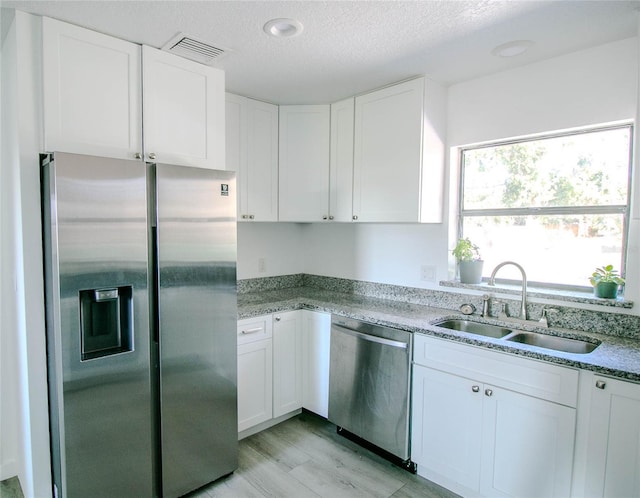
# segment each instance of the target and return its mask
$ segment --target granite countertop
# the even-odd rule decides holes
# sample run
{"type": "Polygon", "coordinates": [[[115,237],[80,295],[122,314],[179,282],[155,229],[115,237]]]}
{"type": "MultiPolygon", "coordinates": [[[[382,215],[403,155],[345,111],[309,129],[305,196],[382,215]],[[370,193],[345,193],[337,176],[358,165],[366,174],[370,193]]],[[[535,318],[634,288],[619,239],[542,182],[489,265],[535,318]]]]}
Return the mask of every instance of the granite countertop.
{"type": "Polygon", "coordinates": [[[601,341],[600,345],[590,354],[565,353],[478,335],[470,333],[445,329],[433,325],[436,321],[455,317],[497,324],[512,328],[515,323],[501,322],[496,319],[483,319],[477,314],[468,316],[446,309],[307,287],[295,287],[278,290],[242,293],[238,295],[238,314],[241,319],[291,310],[306,309],[331,313],[432,336],[568,366],[592,371],[596,373],[633,381],[640,382],[640,340],[551,327],[547,329],[540,328],[536,322],[515,325],[520,329],[567,337],[601,341]]]}

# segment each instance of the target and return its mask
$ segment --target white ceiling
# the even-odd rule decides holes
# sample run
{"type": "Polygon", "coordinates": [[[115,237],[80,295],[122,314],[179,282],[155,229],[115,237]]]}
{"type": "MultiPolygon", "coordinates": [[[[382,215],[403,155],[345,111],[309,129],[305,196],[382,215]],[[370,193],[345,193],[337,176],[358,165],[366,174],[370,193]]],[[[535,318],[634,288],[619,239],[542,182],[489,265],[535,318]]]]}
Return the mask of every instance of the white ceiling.
{"type": "Polygon", "coordinates": [[[640,1],[594,0],[531,1],[455,0],[387,1],[189,1],[2,1],[2,5],[63,20],[134,42],[161,48],[179,32],[231,51],[213,65],[226,70],[227,90],[278,104],[327,103],[421,74],[448,84],[466,80],[607,42],[635,36],[638,30],[638,12],[640,1]],[[261,30],[265,22],[278,17],[296,18],[304,25],[303,34],[292,38],[271,38],[261,30]],[[536,44],[524,55],[507,59],[492,56],[490,52],[497,45],[517,39],[530,39],[536,44]]]}

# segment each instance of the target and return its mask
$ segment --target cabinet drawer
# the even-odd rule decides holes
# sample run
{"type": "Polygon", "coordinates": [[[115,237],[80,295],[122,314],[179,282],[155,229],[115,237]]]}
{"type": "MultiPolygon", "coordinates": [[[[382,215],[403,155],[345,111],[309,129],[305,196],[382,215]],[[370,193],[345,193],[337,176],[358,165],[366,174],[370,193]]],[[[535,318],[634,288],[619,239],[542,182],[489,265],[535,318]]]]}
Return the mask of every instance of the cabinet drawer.
{"type": "Polygon", "coordinates": [[[264,316],[247,319],[238,320],[237,327],[237,344],[245,344],[261,340],[267,339],[272,337],[272,319],[271,315],[264,316]]]}
{"type": "Polygon", "coordinates": [[[573,407],[577,405],[578,370],[511,355],[416,334],[414,338],[414,363],[444,371],[532,396],[573,407]]]}

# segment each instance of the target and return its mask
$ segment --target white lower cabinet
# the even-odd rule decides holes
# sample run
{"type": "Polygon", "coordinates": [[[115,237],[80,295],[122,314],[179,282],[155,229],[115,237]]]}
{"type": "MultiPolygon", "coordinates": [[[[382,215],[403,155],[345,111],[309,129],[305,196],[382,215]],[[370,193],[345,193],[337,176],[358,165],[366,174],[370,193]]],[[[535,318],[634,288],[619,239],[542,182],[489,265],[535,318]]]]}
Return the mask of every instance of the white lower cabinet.
{"type": "Polygon", "coordinates": [[[273,319],[273,417],[275,418],[302,407],[302,337],[300,316],[298,310],[275,314],[273,319]]]}
{"type": "Polygon", "coordinates": [[[330,358],[330,339],[331,317],[329,313],[316,312],[308,310],[301,310],[303,339],[302,344],[302,373],[303,395],[302,406],[306,409],[327,418],[328,414],[329,372],[330,358]]]}
{"type": "Polygon", "coordinates": [[[570,495],[575,433],[578,371],[571,369],[417,335],[414,339],[413,403],[412,422],[412,458],[418,465],[418,474],[466,496],[517,497],[565,497],[570,495]]]}
{"type": "Polygon", "coordinates": [[[474,386],[481,387],[468,379],[416,365],[413,371],[412,455],[412,459],[419,464],[419,471],[423,467],[449,478],[463,486],[473,489],[479,488],[482,422],[481,417],[483,399],[479,392],[474,392],[474,386]]]}
{"type": "Polygon", "coordinates": [[[330,337],[330,314],[303,310],[296,310],[238,320],[238,431],[241,432],[256,426],[298,411],[303,407],[324,417],[328,415],[329,349],[330,337]]]}
{"type": "Polygon", "coordinates": [[[600,497],[623,498],[640,496],[640,385],[630,382],[595,375],[584,371],[580,408],[585,414],[578,432],[578,441],[579,449],[576,453],[578,460],[582,454],[585,458],[578,466],[577,474],[579,478],[575,484],[573,497],[600,497]]]}
{"type": "Polygon", "coordinates": [[[272,331],[271,316],[247,319],[238,321],[238,428],[239,432],[271,419],[273,415],[273,397],[272,393],[273,375],[272,331]]]}
{"type": "Polygon", "coordinates": [[[566,497],[570,495],[575,433],[576,412],[573,408],[503,389],[493,389],[484,385],[484,392],[493,391],[491,398],[484,397],[482,418],[483,422],[483,435],[480,491],[483,496],[537,497],[566,497]]]}

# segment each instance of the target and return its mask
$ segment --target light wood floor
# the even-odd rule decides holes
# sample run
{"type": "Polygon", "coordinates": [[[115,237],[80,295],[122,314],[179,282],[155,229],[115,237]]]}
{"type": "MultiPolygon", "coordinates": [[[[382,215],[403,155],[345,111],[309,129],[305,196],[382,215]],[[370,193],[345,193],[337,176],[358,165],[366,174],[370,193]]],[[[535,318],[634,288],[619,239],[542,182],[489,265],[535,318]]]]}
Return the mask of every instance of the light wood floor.
{"type": "Polygon", "coordinates": [[[240,441],[239,450],[239,468],[233,474],[191,494],[190,498],[253,497],[301,498],[308,497],[338,497],[450,498],[458,496],[445,489],[397,467],[358,445],[336,434],[334,425],[315,415],[303,412],[299,415],[265,431],[240,441]]]}

